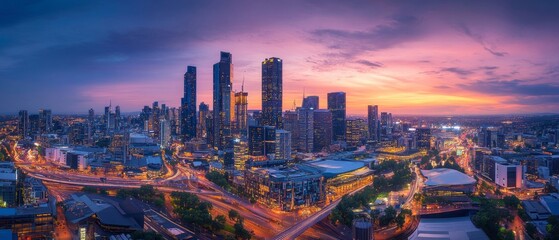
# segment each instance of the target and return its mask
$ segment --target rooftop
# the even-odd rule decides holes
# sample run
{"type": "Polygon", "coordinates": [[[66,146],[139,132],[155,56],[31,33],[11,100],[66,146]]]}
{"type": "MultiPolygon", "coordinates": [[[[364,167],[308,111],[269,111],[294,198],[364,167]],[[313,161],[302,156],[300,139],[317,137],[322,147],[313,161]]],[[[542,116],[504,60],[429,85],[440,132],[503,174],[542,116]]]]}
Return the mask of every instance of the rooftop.
{"type": "Polygon", "coordinates": [[[333,177],[337,175],[354,171],[364,167],[366,163],[361,161],[355,161],[333,160],[318,160],[314,161],[308,162],[308,164],[321,170],[325,177],[333,177]]]}
{"type": "Polygon", "coordinates": [[[489,240],[488,236],[480,229],[474,226],[469,217],[457,217],[455,218],[422,218],[417,229],[409,238],[411,240],[427,240],[458,239],[485,240],[489,240]]]}
{"type": "Polygon", "coordinates": [[[465,174],[460,172],[453,169],[441,168],[430,170],[421,170],[422,175],[426,177],[425,186],[441,186],[462,185],[475,184],[477,180],[465,174]]]}

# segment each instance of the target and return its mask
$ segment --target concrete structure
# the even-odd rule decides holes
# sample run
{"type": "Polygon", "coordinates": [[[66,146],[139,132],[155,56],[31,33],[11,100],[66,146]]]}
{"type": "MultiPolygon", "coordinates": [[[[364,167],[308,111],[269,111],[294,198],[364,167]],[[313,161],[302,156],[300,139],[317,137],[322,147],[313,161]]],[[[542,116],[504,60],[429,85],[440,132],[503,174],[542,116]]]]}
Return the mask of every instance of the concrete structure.
{"type": "Polygon", "coordinates": [[[473,193],[476,183],[475,179],[465,174],[460,172],[453,169],[441,168],[429,170],[421,170],[422,175],[428,179],[424,182],[425,186],[423,189],[424,192],[429,195],[444,196],[451,196],[462,195],[466,193],[473,193]]]}
{"type": "Polygon", "coordinates": [[[431,240],[450,239],[473,240],[489,240],[489,237],[480,229],[474,226],[469,217],[457,217],[453,218],[422,218],[418,227],[414,233],[407,239],[412,240],[431,240]]]}
{"type": "Polygon", "coordinates": [[[358,218],[353,220],[352,226],[353,240],[372,240],[373,238],[373,223],[370,218],[366,218],[364,217],[362,218],[358,218]]]}
{"type": "Polygon", "coordinates": [[[30,206],[14,208],[0,208],[0,229],[11,229],[12,232],[18,236],[18,239],[52,239],[54,230],[54,218],[56,215],[56,203],[55,199],[51,197],[48,202],[37,206],[30,206]]]}
{"type": "Polygon", "coordinates": [[[325,184],[324,179],[321,173],[318,169],[303,165],[296,165],[291,167],[269,168],[253,168],[245,170],[245,189],[248,195],[254,198],[259,202],[268,206],[286,211],[290,211],[301,207],[314,205],[325,202],[326,197],[325,184]]]}
{"type": "Polygon", "coordinates": [[[280,129],[275,131],[276,136],[275,137],[275,159],[278,160],[290,160],[291,158],[291,134],[289,131],[283,130],[280,129]]]}
{"type": "Polygon", "coordinates": [[[373,179],[373,171],[369,168],[368,163],[363,161],[329,160],[317,160],[305,163],[315,168],[319,169],[326,180],[327,189],[329,194],[343,195],[358,188],[372,183],[373,179]]]}
{"type": "Polygon", "coordinates": [[[0,207],[10,207],[18,205],[18,197],[17,184],[19,179],[18,172],[13,162],[2,162],[0,165],[0,207]]]}
{"type": "Polygon", "coordinates": [[[494,180],[497,185],[506,188],[521,188],[523,183],[523,171],[521,165],[512,165],[507,163],[495,162],[495,178],[494,180]]]}

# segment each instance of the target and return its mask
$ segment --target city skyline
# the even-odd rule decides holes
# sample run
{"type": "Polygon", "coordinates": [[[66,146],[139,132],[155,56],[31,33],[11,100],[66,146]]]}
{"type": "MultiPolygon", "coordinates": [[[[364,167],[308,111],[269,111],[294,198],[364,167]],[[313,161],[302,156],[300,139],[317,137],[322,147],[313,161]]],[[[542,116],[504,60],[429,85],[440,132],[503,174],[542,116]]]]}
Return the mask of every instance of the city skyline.
{"type": "Polygon", "coordinates": [[[319,96],[321,106],[326,106],[326,92],[347,92],[347,115],[366,115],[367,105],[378,105],[380,110],[398,114],[455,115],[482,114],[513,114],[559,112],[559,87],[556,82],[559,75],[559,58],[551,54],[559,50],[556,44],[559,34],[553,29],[559,19],[556,15],[557,3],[549,2],[526,3],[522,2],[493,3],[427,2],[419,6],[413,3],[379,3],[359,2],[351,3],[307,1],[299,4],[277,3],[216,4],[211,2],[188,4],[177,2],[154,4],[142,2],[136,4],[114,3],[103,5],[96,3],[43,3],[21,6],[16,3],[7,6],[0,29],[3,36],[0,61],[0,78],[2,82],[0,113],[15,114],[23,108],[31,113],[50,108],[55,113],[86,113],[91,107],[98,113],[111,101],[119,104],[124,112],[136,112],[155,100],[173,107],[180,106],[184,69],[188,66],[197,66],[197,102],[212,103],[212,65],[219,50],[235,54],[233,90],[240,91],[242,75],[245,79],[245,91],[249,93],[247,109],[261,109],[261,63],[265,58],[276,57],[283,59],[283,110],[291,109],[294,101],[300,107],[304,94],[319,96]]]}

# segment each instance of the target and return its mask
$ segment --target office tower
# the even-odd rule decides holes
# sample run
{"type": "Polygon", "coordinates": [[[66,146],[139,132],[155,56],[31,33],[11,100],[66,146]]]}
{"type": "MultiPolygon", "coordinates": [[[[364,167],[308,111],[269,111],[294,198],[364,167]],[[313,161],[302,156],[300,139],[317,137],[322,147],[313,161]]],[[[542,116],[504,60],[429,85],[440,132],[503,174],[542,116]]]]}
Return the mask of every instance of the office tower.
{"type": "Polygon", "coordinates": [[[29,116],[29,123],[30,133],[32,134],[36,134],[40,133],[40,127],[39,125],[40,119],[38,114],[32,114],[30,115],[29,116]]]}
{"type": "Polygon", "coordinates": [[[431,139],[431,129],[429,128],[417,128],[416,130],[417,144],[417,148],[421,150],[430,150],[431,148],[431,143],[430,145],[431,139]]]}
{"type": "Polygon", "coordinates": [[[171,135],[170,123],[169,120],[163,119],[161,120],[160,121],[160,146],[161,148],[165,148],[169,146],[170,145],[171,135]]]}
{"type": "Polygon", "coordinates": [[[115,108],[114,124],[114,128],[117,130],[120,130],[122,122],[121,121],[121,113],[120,106],[117,105],[115,108]]]}
{"type": "Polygon", "coordinates": [[[303,99],[302,107],[305,108],[312,109],[316,110],[319,109],[319,97],[317,96],[308,96],[303,99]]]}
{"type": "Polygon", "coordinates": [[[276,129],[272,126],[250,126],[249,129],[248,147],[248,151],[250,156],[266,156],[269,154],[274,154],[275,152],[276,129]]]}
{"type": "Polygon", "coordinates": [[[313,152],[319,152],[325,149],[328,149],[332,142],[332,114],[329,110],[323,109],[317,109],[319,110],[314,110],[313,115],[313,152]]]}
{"type": "Polygon", "coordinates": [[[93,140],[94,124],[94,111],[91,107],[88,112],[87,130],[87,140],[88,144],[93,144],[93,140]]]}
{"type": "Polygon", "coordinates": [[[298,146],[297,145],[297,150],[301,152],[312,152],[313,150],[314,137],[313,130],[314,132],[313,125],[313,110],[305,108],[297,108],[298,128],[299,134],[297,142],[298,146]]]}
{"type": "Polygon", "coordinates": [[[167,116],[168,112],[168,108],[167,108],[166,104],[162,104],[161,106],[160,113],[160,119],[164,119],[168,120],[167,116]]]}
{"type": "Polygon", "coordinates": [[[275,137],[275,159],[280,160],[290,160],[291,158],[291,134],[289,131],[283,130],[280,129],[275,131],[276,136],[275,137]]]}
{"type": "Polygon", "coordinates": [[[184,75],[184,92],[183,97],[181,100],[181,134],[184,141],[189,140],[196,137],[196,125],[197,127],[196,118],[196,88],[197,80],[196,67],[192,66],[188,66],[186,71],[184,75]]]}
{"type": "Polygon", "coordinates": [[[221,150],[230,147],[231,143],[231,121],[233,116],[232,111],[233,99],[231,98],[233,79],[233,72],[232,55],[227,52],[220,52],[220,62],[213,65],[213,126],[214,142],[213,147],[221,150]]]}
{"type": "Polygon", "coordinates": [[[40,109],[39,112],[39,128],[41,133],[50,133],[52,129],[52,113],[50,109],[40,109]]]}
{"type": "Polygon", "coordinates": [[[345,92],[333,92],[327,94],[328,101],[328,109],[332,112],[333,138],[334,141],[344,141],[346,133],[346,96],[345,92]]]}
{"type": "Polygon", "coordinates": [[[152,105],[152,112],[150,119],[150,123],[151,127],[150,130],[152,130],[154,139],[159,139],[160,135],[160,110],[159,105],[157,101],[154,101],[152,105]]]}
{"type": "Polygon", "coordinates": [[[262,125],[273,126],[279,129],[283,129],[282,120],[282,60],[274,57],[273,58],[265,59],[262,63],[262,125]]]}
{"type": "Polygon", "coordinates": [[[298,142],[300,134],[300,133],[298,129],[298,115],[296,111],[286,111],[284,114],[283,124],[284,126],[284,130],[289,131],[291,134],[291,139],[292,150],[293,152],[297,151],[298,147],[298,142]]]}
{"type": "MultiPolygon", "coordinates": [[[[180,126],[181,114],[181,110],[182,108],[177,109],[176,107],[171,107],[173,108],[169,108],[166,119],[168,119],[170,124],[171,131],[171,135],[173,136],[177,136],[179,135],[181,131],[180,126]]],[[[197,129],[197,125],[195,128],[197,129]]]]}
{"type": "Polygon", "coordinates": [[[381,112],[380,127],[380,131],[381,131],[380,135],[386,137],[386,136],[391,134],[390,121],[390,114],[386,112],[381,112]]]}
{"type": "Polygon", "coordinates": [[[17,185],[20,180],[18,176],[18,171],[15,166],[13,162],[0,162],[0,208],[11,207],[18,205],[18,189],[17,185]]]}
{"type": "Polygon", "coordinates": [[[202,101],[199,105],[198,119],[197,124],[197,131],[196,136],[199,138],[203,139],[207,139],[207,126],[206,121],[208,117],[210,111],[209,110],[209,106],[203,102],[202,101]]]}
{"type": "Polygon", "coordinates": [[[127,133],[118,133],[113,135],[111,143],[109,147],[109,151],[113,154],[113,159],[111,160],[118,161],[119,161],[123,163],[126,163],[128,158],[129,148],[129,134],[127,133]]]}
{"type": "Polygon", "coordinates": [[[362,134],[364,127],[364,120],[362,119],[352,119],[346,121],[346,141],[348,146],[356,147],[360,145],[362,136],[362,134]]]}
{"type": "Polygon", "coordinates": [[[18,132],[20,139],[23,139],[29,136],[29,132],[30,128],[29,123],[29,118],[27,110],[21,110],[19,111],[18,126],[18,132]]]}
{"type": "Polygon", "coordinates": [[[248,141],[246,137],[242,136],[241,137],[234,140],[234,162],[235,170],[241,171],[246,169],[245,168],[246,162],[247,162],[249,157],[248,148],[248,141]]]}
{"type": "Polygon", "coordinates": [[[247,129],[248,107],[248,100],[247,102],[248,93],[244,91],[244,82],[240,92],[235,93],[235,128],[237,132],[244,136],[248,135],[247,134],[247,129]]]}
{"type": "Polygon", "coordinates": [[[368,136],[370,140],[377,141],[380,139],[379,133],[378,105],[369,105],[368,108],[368,119],[367,117],[368,123],[368,136]]]}

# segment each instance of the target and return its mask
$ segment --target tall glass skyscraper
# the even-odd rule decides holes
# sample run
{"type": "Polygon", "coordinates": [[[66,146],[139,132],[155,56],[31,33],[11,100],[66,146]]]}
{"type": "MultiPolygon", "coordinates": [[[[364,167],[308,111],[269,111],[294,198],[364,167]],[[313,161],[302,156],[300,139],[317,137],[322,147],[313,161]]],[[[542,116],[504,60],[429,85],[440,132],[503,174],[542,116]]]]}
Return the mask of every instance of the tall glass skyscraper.
{"type": "Polygon", "coordinates": [[[346,133],[346,92],[333,92],[327,94],[327,98],[328,108],[332,113],[332,133],[334,141],[344,141],[346,133]]]}
{"type": "Polygon", "coordinates": [[[319,97],[317,96],[308,96],[303,99],[302,108],[312,109],[316,110],[319,109],[319,97]]]}
{"type": "Polygon", "coordinates": [[[213,147],[221,150],[232,147],[231,136],[231,125],[233,114],[232,112],[234,103],[232,96],[233,68],[232,56],[229,52],[220,52],[220,61],[213,66],[213,126],[214,142],[213,147]]]}
{"type": "Polygon", "coordinates": [[[244,91],[244,86],[243,86],[240,92],[236,92],[235,95],[235,127],[236,133],[238,133],[242,135],[243,136],[247,136],[248,132],[247,126],[248,110],[248,103],[247,99],[248,97],[248,93],[244,91]]]}
{"type": "Polygon", "coordinates": [[[261,124],[267,126],[273,126],[279,129],[283,129],[282,112],[282,60],[279,58],[272,57],[274,58],[265,59],[262,63],[262,120],[261,124]]]}
{"type": "Polygon", "coordinates": [[[184,75],[184,95],[181,101],[181,133],[183,137],[183,140],[189,140],[196,137],[196,73],[196,67],[192,66],[188,66],[186,71],[184,75]]]}
{"type": "Polygon", "coordinates": [[[379,124],[378,105],[369,105],[368,108],[368,125],[369,139],[374,141],[378,141],[380,137],[379,124]]]}

